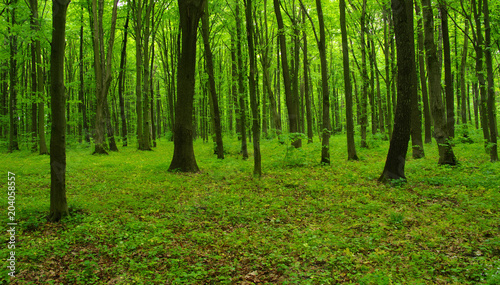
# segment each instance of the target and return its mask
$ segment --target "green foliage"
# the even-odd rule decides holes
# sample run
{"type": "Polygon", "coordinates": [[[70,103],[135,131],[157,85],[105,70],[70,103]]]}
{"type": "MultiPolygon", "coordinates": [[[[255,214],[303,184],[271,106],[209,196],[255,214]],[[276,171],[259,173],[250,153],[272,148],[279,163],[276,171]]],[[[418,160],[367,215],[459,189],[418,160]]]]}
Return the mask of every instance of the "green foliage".
{"type": "MultiPolygon", "coordinates": [[[[60,223],[47,223],[45,217],[48,211],[50,184],[49,158],[24,151],[0,155],[3,171],[16,172],[19,192],[16,197],[19,246],[16,250],[18,270],[14,284],[40,283],[69,284],[230,284],[240,283],[285,284],[498,284],[500,277],[499,178],[500,165],[491,163],[482,143],[466,144],[457,141],[455,149],[461,163],[457,168],[437,166],[438,151],[435,145],[426,145],[426,158],[415,160],[409,157],[406,166],[407,182],[391,187],[378,183],[388,145],[387,141],[379,142],[370,149],[359,149],[360,161],[346,161],[345,136],[332,136],[330,145],[332,165],[319,167],[321,143],[304,144],[302,149],[289,149],[289,137],[282,145],[276,140],[262,140],[263,176],[259,181],[252,178],[253,159],[241,160],[239,141],[225,140],[226,158],[221,161],[214,156],[212,143],[195,142],[195,150],[202,174],[184,174],[167,172],[174,145],[163,138],[153,152],[141,152],[130,146],[108,156],[92,156],[88,147],[73,143],[68,146],[67,189],[71,215],[60,223]]],[[[3,283],[8,281],[6,267],[0,272],[3,283]]],[[[0,254],[7,256],[8,248],[0,248],[0,254]]],[[[5,231],[6,224],[1,224],[0,230],[5,231]]]]}

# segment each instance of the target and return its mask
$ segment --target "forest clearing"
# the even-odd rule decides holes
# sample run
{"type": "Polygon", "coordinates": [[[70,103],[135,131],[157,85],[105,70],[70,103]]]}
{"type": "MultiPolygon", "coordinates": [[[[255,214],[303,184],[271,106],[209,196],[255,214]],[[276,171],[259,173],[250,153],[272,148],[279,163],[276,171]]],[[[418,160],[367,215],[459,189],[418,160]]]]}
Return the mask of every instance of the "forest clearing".
{"type": "MultiPolygon", "coordinates": [[[[378,182],[388,145],[388,141],[371,141],[373,148],[360,150],[360,161],[346,161],[345,134],[331,137],[332,166],[320,165],[318,159],[320,142],[305,145],[299,150],[279,143],[277,139],[262,141],[264,175],[259,179],[252,177],[252,159],[241,160],[238,140],[228,140],[225,160],[219,160],[213,154],[213,144],[196,140],[195,147],[201,171],[198,175],[167,172],[173,149],[173,143],[162,139],[154,151],[143,152],[131,147],[103,156],[91,156],[92,149],[72,142],[68,147],[67,192],[70,215],[59,223],[48,223],[45,219],[49,205],[50,175],[47,156],[34,155],[27,151],[0,155],[1,165],[16,173],[18,192],[16,200],[18,226],[16,255],[19,269],[12,284],[136,284],[339,284],[499,284],[500,277],[500,164],[490,163],[481,143],[456,143],[455,150],[460,159],[459,166],[437,166],[437,147],[426,144],[427,156],[421,159],[409,159],[407,166],[408,182],[392,187],[378,182]]],[[[8,281],[5,265],[0,276],[8,281]]],[[[8,256],[7,247],[2,247],[1,256],[8,256]]],[[[471,138],[481,140],[477,131],[471,138]]]]}

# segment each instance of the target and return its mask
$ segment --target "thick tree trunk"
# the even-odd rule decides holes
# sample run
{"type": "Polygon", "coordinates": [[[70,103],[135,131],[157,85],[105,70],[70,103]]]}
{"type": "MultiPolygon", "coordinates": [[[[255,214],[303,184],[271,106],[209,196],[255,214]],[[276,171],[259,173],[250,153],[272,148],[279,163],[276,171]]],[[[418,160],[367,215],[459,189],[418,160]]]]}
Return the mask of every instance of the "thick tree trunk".
{"type": "Polygon", "coordinates": [[[446,126],[446,118],[441,94],[440,75],[440,65],[437,53],[437,49],[434,40],[434,35],[433,31],[434,27],[432,8],[430,4],[430,0],[422,0],[424,27],[425,43],[427,64],[429,83],[430,99],[432,114],[434,122],[434,136],[438,145],[439,153],[439,164],[455,165],[457,162],[450,143],[446,126]]]}
{"type": "Polygon", "coordinates": [[[354,136],[354,129],[353,108],[352,91],[352,87],[350,79],[349,56],[348,44],[347,39],[346,21],[345,8],[345,0],[340,0],[339,6],[340,8],[340,20],[342,39],[343,64],[344,78],[345,93],[346,109],[346,121],[347,143],[348,160],[358,160],[356,152],[354,136]]]}
{"type": "Polygon", "coordinates": [[[214,71],[213,57],[210,45],[209,28],[209,20],[208,5],[206,5],[204,14],[201,19],[202,23],[202,35],[204,43],[204,49],[206,65],[206,70],[208,74],[210,97],[211,110],[214,127],[216,146],[216,154],[219,159],[224,159],[224,152],[222,135],[222,131],[218,98],[216,91],[214,71]]]}
{"type": "MultiPolygon", "coordinates": [[[[282,18],[280,6],[280,0],[274,0],[273,3],[276,16],[278,24],[279,34],[278,38],[281,54],[281,59],[283,78],[283,82],[285,89],[285,99],[287,107],[289,124],[289,133],[294,134],[298,132],[298,116],[297,112],[298,108],[298,103],[293,96],[291,86],[290,73],[290,69],[288,63],[287,51],[283,20],[282,18]]],[[[294,139],[291,144],[296,148],[301,147],[301,139],[294,139]]]]}
{"type": "Polygon", "coordinates": [[[182,32],[182,50],[178,64],[178,94],[175,115],[174,140],[174,151],[172,161],[169,168],[170,171],[195,172],[199,171],[194,154],[193,141],[193,105],[195,85],[196,51],[197,31],[199,20],[203,13],[206,1],[202,0],[178,0],[180,19],[180,24],[182,32]]]}
{"type": "Polygon", "coordinates": [[[51,54],[50,59],[51,63],[50,78],[51,82],[50,86],[52,118],[50,152],[51,178],[50,207],[49,220],[57,222],[64,216],[69,214],[66,197],[66,187],[65,183],[66,165],[66,123],[65,110],[66,100],[65,96],[64,75],[65,36],[66,16],[67,8],[69,4],[69,0],[53,0],[52,17],[52,33],[51,54]]]}
{"type": "Polygon", "coordinates": [[[405,174],[405,162],[410,134],[411,121],[408,115],[411,111],[412,106],[417,103],[413,101],[417,96],[417,84],[415,58],[415,52],[413,32],[413,5],[408,1],[403,1],[393,0],[392,3],[397,50],[398,79],[397,84],[398,96],[393,135],[391,141],[384,169],[379,181],[385,182],[400,179],[406,179],[405,174]]]}

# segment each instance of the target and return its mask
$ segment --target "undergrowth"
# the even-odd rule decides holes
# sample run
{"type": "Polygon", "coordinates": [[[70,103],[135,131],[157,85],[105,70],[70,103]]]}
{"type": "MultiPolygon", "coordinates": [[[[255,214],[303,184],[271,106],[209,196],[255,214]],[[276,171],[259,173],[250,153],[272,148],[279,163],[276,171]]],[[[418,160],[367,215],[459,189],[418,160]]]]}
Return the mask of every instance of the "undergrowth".
{"type": "MultiPolygon", "coordinates": [[[[425,145],[426,158],[414,160],[409,153],[406,168],[408,181],[391,187],[376,182],[384,166],[389,141],[375,140],[369,149],[357,148],[360,161],[348,161],[344,136],[338,135],[331,138],[331,166],[319,165],[321,144],[318,140],[311,144],[304,140],[302,149],[294,149],[276,139],[262,139],[263,177],[259,180],[252,178],[253,159],[243,160],[239,155],[239,142],[225,138],[226,158],[219,161],[213,153],[213,143],[195,142],[196,157],[202,172],[197,174],[171,173],[167,171],[172,155],[173,143],[161,139],[153,152],[141,152],[131,145],[107,156],[91,156],[92,149],[75,143],[69,145],[67,156],[67,195],[71,215],[59,223],[49,223],[45,220],[49,207],[50,177],[49,158],[24,151],[0,155],[2,173],[15,172],[17,177],[16,216],[19,225],[16,234],[16,277],[9,280],[5,261],[10,251],[5,242],[0,251],[4,264],[0,271],[0,280],[14,284],[235,284],[272,283],[293,284],[500,284],[500,164],[491,164],[482,144],[456,141],[454,150],[460,162],[456,167],[438,166],[436,144],[425,145]]],[[[0,227],[7,241],[7,214],[0,227]]]]}

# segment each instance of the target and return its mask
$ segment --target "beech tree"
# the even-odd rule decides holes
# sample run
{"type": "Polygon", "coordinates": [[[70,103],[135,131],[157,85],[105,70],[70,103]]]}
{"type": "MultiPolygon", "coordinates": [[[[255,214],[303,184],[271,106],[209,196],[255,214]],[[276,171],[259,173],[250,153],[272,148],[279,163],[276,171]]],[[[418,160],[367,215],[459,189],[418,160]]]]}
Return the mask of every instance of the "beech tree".
{"type": "Polygon", "coordinates": [[[182,35],[182,49],[178,66],[178,79],[177,77],[178,94],[175,111],[174,144],[174,151],[172,160],[169,169],[171,171],[178,170],[184,172],[198,172],[199,170],[194,154],[193,141],[193,126],[192,119],[195,83],[196,52],[197,30],[200,19],[204,11],[205,0],[178,0],[180,20],[180,24],[182,35]]]}
{"type": "Polygon", "coordinates": [[[50,212],[48,218],[51,221],[58,221],[64,216],[69,214],[66,197],[66,118],[65,114],[66,104],[66,100],[64,78],[65,40],[66,17],[69,0],[53,0],[52,3],[52,36],[50,60],[51,65],[50,74],[50,88],[51,100],[52,122],[51,132],[50,151],[51,181],[50,204],[50,212]]]}
{"type": "Polygon", "coordinates": [[[397,50],[397,59],[398,75],[397,88],[398,94],[393,133],[386,161],[383,172],[379,180],[385,182],[400,179],[406,179],[405,172],[405,163],[408,144],[410,137],[410,116],[411,108],[416,104],[415,100],[417,91],[417,83],[415,57],[415,50],[413,32],[413,6],[411,2],[407,1],[392,0],[392,8],[397,50]]]}

